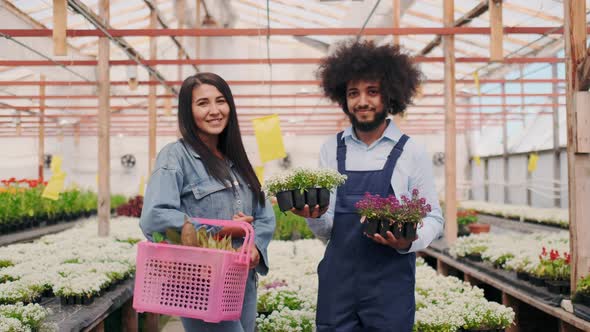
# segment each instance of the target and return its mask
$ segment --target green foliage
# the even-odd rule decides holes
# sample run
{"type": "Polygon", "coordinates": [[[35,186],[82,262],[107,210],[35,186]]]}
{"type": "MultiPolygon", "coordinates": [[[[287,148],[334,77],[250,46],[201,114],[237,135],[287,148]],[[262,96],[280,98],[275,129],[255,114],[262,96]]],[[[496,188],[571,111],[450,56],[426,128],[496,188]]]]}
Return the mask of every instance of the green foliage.
{"type": "Polygon", "coordinates": [[[300,190],[302,193],[304,189],[312,188],[324,188],[331,191],[344,183],[346,179],[346,175],[342,175],[336,171],[331,169],[319,169],[297,168],[289,172],[276,175],[265,181],[265,190],[269,196],[274,196],[279,192],[290,190],[300,190]]]}
{"type": "Polygon", "coordinates": [[[577,284],[577,292],[581,293],[585,295],[590,296],[590,275],[587,276],[583,278],[581,278],[577,284]]]}
{"type": "Polygon", "coordinates": [[[307,239],[315,237],[307,225],[307,224],[304,218],[298,216],[290,212],[284,213],[280,211],[278,205],[273,205],[273,209],[275,213],[276,219],[276,227],[273,239],[278,240],[307,239]]]}

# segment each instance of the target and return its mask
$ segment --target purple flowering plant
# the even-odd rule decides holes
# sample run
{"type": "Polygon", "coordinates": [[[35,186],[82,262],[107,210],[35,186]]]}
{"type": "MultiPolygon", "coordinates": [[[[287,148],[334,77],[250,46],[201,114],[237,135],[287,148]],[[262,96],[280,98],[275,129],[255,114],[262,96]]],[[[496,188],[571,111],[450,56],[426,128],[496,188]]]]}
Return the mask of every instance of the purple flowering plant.
{"type": "Polygon", "coordinates": [[[431,205],[426,203],[426,199],[419,197],[419,189],[412,189],[412,195],[409,199],[406,195],[401,195],[401,201],[397,199],[393,194],[383,198],[379,195],[372,195],[367,192],[363,198],[355,204],[355,206],[359,214],[369,219],[387,219],[404,223],[420,223],[423,218],[431,211],[431,205]]]}

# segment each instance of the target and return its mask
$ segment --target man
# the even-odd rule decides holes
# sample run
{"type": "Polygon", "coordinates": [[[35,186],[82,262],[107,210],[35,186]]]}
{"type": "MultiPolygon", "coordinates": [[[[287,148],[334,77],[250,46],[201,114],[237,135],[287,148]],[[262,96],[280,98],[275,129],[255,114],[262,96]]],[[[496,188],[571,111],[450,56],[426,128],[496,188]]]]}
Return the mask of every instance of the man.
{"type": "Polygon", "coordinates": [[[415,281],[415,252],[425,248],[442,233],[444,223],[435,188],[430,158],[423,148],[404,134],[387,116],[402,113],[411,101],[421,80],[422,73],[413,65],[409,56],[401,52],[399,47],[390,45],[378,46],[371,42],[342,43],[332,55],[324,59],[318,72],[325,95],[341,106],[353,125],[324,143],[320,153],[320,166],[336,169],[349,177],[344,185],[338,188],[327,208],[305,206],[302,210],[293,210],[297,214],[307,218],[308,224],[319,239],[329,240],[324,258],[318,266],[319,286],[316,323],[318,332],[329,331],[411,331],[414,323],[415,303],[414,291],[415,281]],[[386,238],[376,234],[370,237],[365,235],[354,205],[367,192],[384,197],[393,194],[399,198],[403,195],[410,197],[413,189],[417,189],[432,207],[432,211],[425,217],[415,240],[397,239],[389,231],[386,238]]]}

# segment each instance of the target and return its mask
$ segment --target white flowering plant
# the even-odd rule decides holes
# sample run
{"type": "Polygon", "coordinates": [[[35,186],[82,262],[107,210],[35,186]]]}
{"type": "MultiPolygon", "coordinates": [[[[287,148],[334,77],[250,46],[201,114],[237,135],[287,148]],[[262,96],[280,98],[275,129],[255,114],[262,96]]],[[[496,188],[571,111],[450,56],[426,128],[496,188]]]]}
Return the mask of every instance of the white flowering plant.
{"type": "Polygon", "coordinates": [[[275,196],[279,192],[291,190],[298,190],[302,192],[306,189],[311,188],[323,188],[332,191],[337,187],[343,184],[346,180],[347,176],[341,174],[336,170],[325,168],[314,169],[310,168],[299,167],[292,170],[290,172],[278,174],[269,178],[265,182],[264,190],[271,196],[275,196]]]}
{"type": "Polygon", "coordinates": [[[23,305],[21,302],[14,305],[0,305],[0,331],[57,331],[55,324],[52,324],[45,321],[47,317],[51,314],[51,310],[44,308],[38,304],[33,304],[23,305]]]}

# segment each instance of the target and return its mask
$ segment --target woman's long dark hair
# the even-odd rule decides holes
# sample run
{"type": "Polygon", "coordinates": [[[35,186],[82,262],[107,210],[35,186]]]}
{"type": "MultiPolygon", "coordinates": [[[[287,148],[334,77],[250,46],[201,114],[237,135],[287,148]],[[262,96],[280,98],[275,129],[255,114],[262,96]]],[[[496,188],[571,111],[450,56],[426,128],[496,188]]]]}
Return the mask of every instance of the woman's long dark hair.
{"type": "Polygon", "coordinates": [[[229,116],[227,125],[218,137],[218,148],[224,156],[233,162],[239,173],[246,181],[253,193],[257,202],[264,205],[264,195],[261,189],[261,185],[248,158],[241,138],[234,99],[229,86],[223,78],[213,73],[199,73],[185,79],[180,90],[178,104],[178,120],[180,132],[184,141],[190,145],[199,155],[210,176],[224,184],[228,181],[232,182],[228,165],[222,160],[216,157],[201,139],[198,134],[199,130],[195,122],[192,110],[193,96],[193,89],[203,84],[208,84],[217,88],[224,97],[230,108],[229,116]]]}

